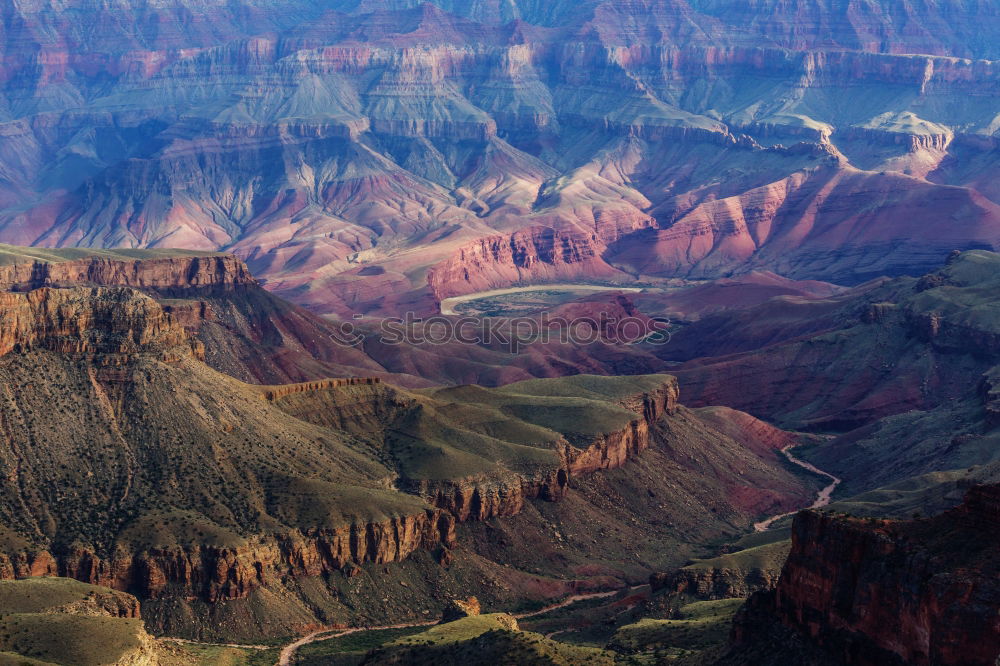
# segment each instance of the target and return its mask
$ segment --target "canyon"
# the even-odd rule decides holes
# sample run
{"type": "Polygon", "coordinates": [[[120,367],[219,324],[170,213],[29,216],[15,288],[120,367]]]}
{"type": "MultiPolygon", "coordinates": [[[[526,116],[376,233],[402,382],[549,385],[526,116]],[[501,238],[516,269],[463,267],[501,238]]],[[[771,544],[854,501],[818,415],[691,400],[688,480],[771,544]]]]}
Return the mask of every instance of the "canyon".
{"type": "MultiPolygon", "coordinates": [[[[370,616],[405,618],[416,607],[436,604],[434,587],[470,586],[477,575],[494,582],[478,593],[493,604],[611,586],[650,570],[608,542],[607,565],[569,575],[556,558],[545,565],[551,579],[512,566],[493,539],[481,542],[480,527],[511,519],[525,523],[503,548],[526,548],[544,504],[552,504],[568,530],[581,531],[581,523],[617,484],[642,484],[687,507],[657,529],[666,535],[682,520],[693,544],[736,531],[764,512],[805,505],[812,485],[781,467],[779,448],[792,436],[731,410],[701,413],[680,407],[678,382],[668,375],[592,376],[529,380],[494,389],[472,386],[403,389],[376,375],[278,384],[248,384],[208,366],[219,338],[198,337],[204,323],[194,312],[245,312],[258,297],[294,318],[300,310],[263,291],[235,257],[138,251],[134,257],[35,255],[7,247],[7,288],[0,296],[4,326],[0,360],[0,426],[4,435],[1,578],[60,576],[132,593],[141,601],[145,623],[158,633],[230,640],[292,633],[309,627],[370,616]],[[390,565],[405,597],[359,612],[357,605],[390,565]],[[654,469],[673,464],[674,474],[656,479],[654,469]],[[689,460],[682,450],[696,450],[709,461],[689,460]],[[595,486],[587,479],[616,473],[595,486]]],[[[617,511],[663,511],[625,504],[617,511]]]]}
{"type": "MultiPolygon", "coordinates": [[[[994,456],[995,290],[997,255],[982,251],[950,254],[942,267],[923,276],[882,279],[850,289],[759,274],[661,291],[587,294],[556,309],[568,315],[614,304],[632,316],[670,313],[680,323],[669,345],[633,350],[631,358],[670,367],[671,373],[526,379],[495,387],[437,384],[417,374],[390,373],[377,347],[345,348],[330,337],[332,323],[265,291],[242,262],[229,254],[148,250],[88,251],[3,247],[2,424],[5,439],[0,578],[61,576],[134,594],[149,632],[199,640],[246,643],[328,627],[392,622],[414,626],[452,595],[473,591],[494,609],[649,582],[655,613],[675,612],[677,598],[717,604],[755,593],[798,595],[809,586],[781,581],[785,553],[811,561],[813,536],[786,545],[783,515],[809,505],[829,478],[791,473],[782,451],[792,445],[803,464],[845,480],[830,509],[875,517],[850,519],[862,529],[920,511],[948,510],[971,484],[1000,480],[994,456]],[[787,384],[796,372],[804,379],[827,375],[823,394],[799,392],[769,401],[740,387],[787,384]],[[710,543],[738,539],[768,514],[777,518],[760,537],[714,557],[710,543]],[[884,383],[834,378],[844,363],[871,370],[870,357],[887,370],[884,383]],[[733,406],[793,427],[818,423],[841,434],[818,437],[782,430],[733,406]],[[894,393],[913,384],[935,389],[894,393]]],[[[801,650],[826,650],[838,640],[823,638],[840,620],[826,618],[804,634],[801,650]]],[[[766,637],[799,630],[795,613],[767,623],[766,637]]],[[[555,359],[593,350],[557,344],[545,351],[555,359]]],[[[865,626],[855,629],[875,643],[896,635],[865,626]]],[[[745,613],[756,613],[766,596],[752,596],[745,613]]],[[[830,576],[847,561],[831,554],[830,576]]]]}
{"type": "Polygon", "coordinates": [[[695,0],[560,2],[392,2],[252,0],[240,12],[222,3],[176,0],[156,4],[76,0],[12,4],[1,14],[0,95],[0,242],[48,247],[185,249],[235,252],[272,291],[323,315],[433,313],[442,298],[529,283],[589,280],[622,284],[680,278],[720,278],[766,269],[788,277],[855,285],[880,275],[922,275],[952,249],[996,249],[1000,240],[1000,194],[997,189],[996,10],[987,3],[842,3],[736,3],[695,0]]]}
{"type": "MultiPolygon", "coordinates": [[[[964,541],[940,525],[975,531],[996,512],[989,490],[971,490],[968,504],[937,518],[904,521],[917,511],[949,510],[972,485],[1000,480],[994,455],[996,254],[983,251],[950,254],[942,267],[921,277],[882,279],[851,289],[757,274],[671,290],[588,294],[559,307],[569,314],[614,304],[633,315],[670,312],[681,323],[669,345],[641,351],[671,368],[671,373],[526,379],[497,386],[443,385],[387,371],[368,346],[347,351],[329,336],[333,323],[268,293],[235,256],[201,252],[56,250],[3,246],[0,424],[4,432],[1,578],[61,577],[131,593],[150,633],[238,645],[330,627],[394,624],[416,628],[456,595],[472,591],[493,609],[605,593],[620,643],[640,613],[672,617],[685,602],[723,604],[751,595],[735,619],[735,641],[716,663],[741,663],[773,639],[821,660],[845,644],[869,646],[830,657],[850,664],[882,659],[952,659],[944,646],[973,640],[920,606],[911,612],[918,635],[953,632],[927,646],[882,626],[817,615],[827,602],[809,597],[808,575],[836,581],[854,570],[855,555],[823,550],[827,532],[835,544],[891,540],[893,547],[858,546],[860,567],[883,555],[892,562],[878,571],[909,572],[927,557],[911,541],[927,540],[938,569],[956,566],[949,546],[964,541]],[[823,381],[828,393],[769,403],[718,380],[751,363],[745,386],[764,386],[769,373],[831,374],[860,357],[893,366],[884,383],[823,381]],[[845,479],[829,510],[797,513],[791,532],[781,517],[811,503],[829,477],[792,473],[782,452],[793,445],[804,467],[845,479]],[[783,430],[733,407],[750,398],[747,409],[792,427],[832,413],[855,400],[872,408],[816,421],[841,433],[819,437],[783,430]],[[343,352],[368,371],[323,378],[343,352]],[[934,391],[891,393],[903,384],[923,384],[929,366],[938,374],[934,391]],[[649,601],[616,607],[631,597],[614,589],[642,587],[649,580],[649,601]],[[767,514],[778,519],[755,541],[745,535],[767,514]],[[808,369],[773,360],[788,358],[788,347],[808,369]],[[742,303],[730,303],[734,289],[751,295],[742,303]],[[240,339],[246,353],[224,352],[240,339]],[[405,387],[397,378],[427,382],[405,387]]],[[[990,555],[977,549],[957,575],[940,579],[929,595],[948,599],[990,555]]],[[[890,576],[866,587],[887,605],[898,586],[890,576]]],[[[145,634],[134,634],[146,652],[164,649],[145,634]]],[[[556,344],[548,354],[570,358],[577,350],[556,344]]],[[[958,600],[973,624],[987,617],[958,600]]],[[[909,617],[909,598],[899,601],[901,618],[909,617]]]]}
{"type": "Polygon", "coordinates": [[[985,0],[18,0],[0,5],[0,662],[182,666],[201,664],[561,663],[767,665],[992,664],[998,659],[1000,459],[1000,8],[985,0]],[[543,315],[577,325],[592,320],[596,339],[492,336],[496,325],[543,315]],[[474,339],[433,335],[464,320],[474,339]],[[619,335],[623,320],[660,335],[619,335]]]}

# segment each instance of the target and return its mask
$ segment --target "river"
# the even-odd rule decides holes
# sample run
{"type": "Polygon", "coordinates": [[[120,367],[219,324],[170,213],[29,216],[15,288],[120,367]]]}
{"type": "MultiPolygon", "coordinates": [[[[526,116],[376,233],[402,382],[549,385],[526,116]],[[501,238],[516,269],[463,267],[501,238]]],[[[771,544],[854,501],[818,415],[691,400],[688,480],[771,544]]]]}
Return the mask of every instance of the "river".
{"type": "Polygon", "coordinates": [[[588,291],[599,292],[603,291],[642,292],[643,288],[633,287],[609,286],[579,284],[549,284],[521,287],[515,287],[481,292],[443,299],[440,306],[441,314],[447,316],[456,316],[462,314],[455,309],[462,303],[483,299],[521,293],[541,291],[588,291]]]}
{"type": "MultiPolygon", "coordinates": [[[[791,451],[794,445],[790,445],[781,450],[790,462],[812,473],[827,477],[832,482],[820,490],[815,501],[809,506],[805,508],[813,509],[825,507],[830,503],[833,492],[843,480],[810,464],[796,457],[791,451]]],[[[775,515],[755,524],[754,528],[756,532],[763,532],[769,529],[772,524],[781,519],[796,514],[800,509],[775,515]]]]}

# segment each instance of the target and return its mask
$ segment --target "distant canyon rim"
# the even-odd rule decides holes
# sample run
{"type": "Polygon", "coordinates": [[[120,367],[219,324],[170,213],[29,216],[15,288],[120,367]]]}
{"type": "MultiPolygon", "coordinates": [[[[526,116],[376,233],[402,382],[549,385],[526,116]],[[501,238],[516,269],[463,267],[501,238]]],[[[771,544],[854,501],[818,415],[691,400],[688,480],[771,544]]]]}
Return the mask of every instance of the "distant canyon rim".
{"type": "Polygon", "coordinates": [[[832,7],[806,2],[708,0],[466,1],[250,0],[236,5],[200,0],[166,0],[156,3],[41,0],[7,6],[0,15],[4,46],[0,59],[0,242],[53,247],[143,247],[233,251],[274,292],[324,315],[395,314],[408,309],[436,312],[442,299],[515,285],[582,281],[614,283],[675,277],[716,278],[766,269],[788,277],[853,285],[881,275],[924,274],[952,249],[993,249],[1000,243],[997,110],[1000,73],[996,8],[986,2],[844,2],[832,7]]]}

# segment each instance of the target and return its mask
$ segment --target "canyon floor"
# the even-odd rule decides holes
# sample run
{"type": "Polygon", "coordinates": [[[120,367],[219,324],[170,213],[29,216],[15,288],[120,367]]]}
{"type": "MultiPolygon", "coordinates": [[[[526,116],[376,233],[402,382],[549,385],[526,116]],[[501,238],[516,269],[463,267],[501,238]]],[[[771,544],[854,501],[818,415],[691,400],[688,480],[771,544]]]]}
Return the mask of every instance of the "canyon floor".
{"type": "Polygon", "coordinates": [[[575,300],[581,293],[606,291],[628,293],[642,292],[643,288],[608,285],[566,284],[555,283],[543,285],[506,288],[475,293],[444,299],[440,302],[440,314],[448,316],[467,314],[474,314],[498,309],[496,305],[489,302],[497,298],[527,294],[538,294],[551,297],[551,302],[508,303],[499,313],[509,315],[512,311],[524,310],[529,311],[538,310],[540,306],[555,304],[575,300]],[[477,305],[476,301],[487,301],[477,305]]]}

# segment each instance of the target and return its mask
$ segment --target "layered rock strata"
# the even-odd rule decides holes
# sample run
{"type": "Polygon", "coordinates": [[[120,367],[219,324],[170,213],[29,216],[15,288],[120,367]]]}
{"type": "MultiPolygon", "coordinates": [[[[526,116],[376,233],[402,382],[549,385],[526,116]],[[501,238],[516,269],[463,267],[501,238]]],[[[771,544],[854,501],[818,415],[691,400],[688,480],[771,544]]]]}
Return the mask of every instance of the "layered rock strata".
{"type": "Polygon", "coordinates": [[[670,594],[682,594],[706,600],[713,600],[745,598],[758,591],[773,589],[778,581],[780,572],[776,570],[756,568],[748,569],[684,568],[674,572],[654,574],[649,580],[653,592],[663,591],[670,594]]]}
{"type": "Polygon", "coordinates": [[[963,504],[933,519],[903,522],[853,518],[809,511],[798,514],[792,529],[792,548],[775,591],[755,596],[733,634],[737,644],[753,645],[754,637],[748,630],[758,619],[769,616],[845,664],[993,665],[1000,654],[1000,588],[997,583],[1000,543],[997,538],[1000,521],[1000,486],[978,486],[969,491],[963,504]]]}
{"type": "Polygon", "coordinates": [[[427,498],[432,504],[453,514],[460,522],[515,515],[521,511],[526,501],[533,499],[557,501],[563,498],[573,478],[598,471],[619,468],[649,447],[651,427],[663,416],[677,408],[679,391],[675,378],[664,376],[662,384],[658,389],[622,400],[619,405],[636,413],[637,417],[621,430],[595,435],[589,442],[572,444],[565,440],[553,444],[559,455],[559,466],[528,476],[521,474],[462,479],[455,481],[415,481],[401,480],[400,485],[413,493],[427,498]]]}
{"type": "Polygon", "coordinates": [[[375,522],[348,525],[335,530],[319,529],[249,538],[244,545],[229,547],[197,545],[152,548],[138,553],[120,545],[110,556],[101,556],[92,549],[80,546],[55,555],[45,550],[0,554],[0,579],[17,579],[36,576],[59,576],[133,593],[142,599],[158,599],[179,596],[212,603],[245,598],[261,586],[277,586],[287,577],[312,577],[349,570],[361,563],[387,564],[404,560],[417,550],[453,545],[455,520],[449,513],[439,510],[429,510],[422,513],[375,522]]]}
{"type": "MultiPolygon", "coordinates": [[[[181,596],[211,603],[242,598],[288,577],[307,577],[348,570],[364,562],[383,564],[402,561],[418,550],[453,546],[457,522],[517,514],[529,499],[559,500],[574,476],[619,467],[650,446],[651,425],[677,406],[678,389],[673,377],[661,377],[653,389],[609,400],[616,411],[634,415],[621,428],[594,433],[585,441],[561,439],[542,456],[552,464],[532,474],[515,473],[439,481],[421,486],[398,485],[419,497],[389,492],[388,472],[374,460],[360,460],[352,449],[317,450],[315,464],[323,467],[340,458],[317,491],[361,494],[357,501],[392,507],[369,518],[351,501],[330,508],[348,512],[337,524],[324,524],[325,514],[309,514],[309,476],[288,479],[285,466],[298,464],[291,449],[276,475],[268,458],[276,455],[271,439],[282,449],[313,446],[317,440],[333,448],[346,431],[332,423],[325,429],[298,421],[279,409],[278,403],[323,392],[370,391],[373,424],[413,398],[387,396],[378,378],[334,379],[282,386],[250,387],[213,372],[199,360],[203,350],[173,314],[143,292],[127,287],[41,288],[23,293],[0,293],[0,308],[5,324],[0,341],[1,372],[12,372],[22,360],[63,382],[77,382],[82,399],[93,399],[94,413],[50,405],[69,426],[93,439],[91,455],[109,456],[107,467],[75,477],[65,462],[56,470],[38,468],[39,483],[61,487],[72,480],[72,492],[92,492],[109,500],[106,531],[87,539],[59,537],[63,543],[45,544],[74,518],[54,505],[40,522],[14,511],[7,520],[23,520],[22,529],[36,532],[29,541],[0,555],[0,579],[54,574],[132,592],[147,600],[181,596]],[[163,484],[171,494],[188,482],[174,474],[196,475],[195,460],[211,469],[217,461],[245,496],[221,495],[219,505],[185,517],[181,524],[199,523],[211,531],[226,522],[229,536],[213,540],[185,538],[136,546],[138,535],[115,541],[108,530],[126,530],[159,502],[151,484],[163,484]],[[274,513],[286,512],[300,526],[261,527],[263,507],[274,513]],[[225,459],[227,447],[247,447],[259,458],[225,459]],[[175,393],[180,404],[160,414],[163,391],[175,393]],[[194,459],[176,458],[180,447],[190,447],[194,459]],[[335,468],[349,465],[357,470],[345,474],[335,468]],[[342,488],[333,482],[368,485],[342,488]],[[269,498],[275,492],[285,493],[281,501],[269,498]]],[[[3,462],[15,482],[24,475],[21,458],[64,460],[57,433],[35,421],[45,416],[34,410],[31,383],[4,388],[0,425],[9,436],[3,462]]],[[[13,481],[5,490],[11,504],[32,491],[13,481]]],[[[173,498],[188,510],[198,498],[182,493],[173,498]]],[[[92,526],[73,524],[72,529],[88,533],[92,526]]]]}
{"type": "Polygon", "coordinates": [[[194,291],[209,293],[258,284],[244,263],[233,255],[187,255],[159,257],[147,256],[133,259],[86,256],[86,251],[80,251],[82,258],[57,261],[28,261],[0,267],[0,291],[28,291],[42,287],[58,287],[88,285],[118,286],[150,291],[165,297],[181,296],[194,291]]]}

